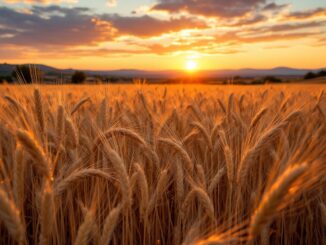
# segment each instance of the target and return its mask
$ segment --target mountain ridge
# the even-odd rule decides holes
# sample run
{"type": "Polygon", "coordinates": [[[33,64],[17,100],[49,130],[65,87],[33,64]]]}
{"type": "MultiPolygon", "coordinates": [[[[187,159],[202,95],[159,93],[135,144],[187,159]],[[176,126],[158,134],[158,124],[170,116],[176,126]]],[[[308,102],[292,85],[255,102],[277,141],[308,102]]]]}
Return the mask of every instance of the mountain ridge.
{"type": "MultiPolygon", "coordinates": [[[[88,76],[106,76],[127,77],[150,78],[176,78],[180,77],[191,76],[192,75],[184,71],[178,70],[167,70],[153,71],[138,69],[127,69],[105,70],[87,70],[70,68],[66,69],[61,69],[46,65],[42,64],[35,64],[30,66],[36,66],[46,74],[69,75],[76,71],[81,71],[85,72],[88,76]]],[[[206,70],[196,71],[196,77],[221,77],[244,76],[248,77],[265,76],[302,76],[309,72],[316,72],[325,69],[326,71],[326,68],[314,69],[303,69],[280,66],[275,68],[267,69],[246,68],[238,69],[228,69],[206,70]]],[[[9,64],[5,63],[0,65],[0,75],[9,75],[15,70],[16,64],[9,64]]]]}

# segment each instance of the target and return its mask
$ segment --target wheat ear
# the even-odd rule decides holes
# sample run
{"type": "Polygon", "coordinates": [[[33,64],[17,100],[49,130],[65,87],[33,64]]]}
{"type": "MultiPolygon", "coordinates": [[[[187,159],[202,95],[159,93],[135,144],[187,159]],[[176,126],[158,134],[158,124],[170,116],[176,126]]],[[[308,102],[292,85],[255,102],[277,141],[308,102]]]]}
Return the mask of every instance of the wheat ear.
{"type": "Polygon", "coordinates": [[[151,213],[154,209],[159,198],[162,198],[164,192],[167,188],[168,180],[168,172],[167,170],[163,170],[160,174],[157,185],[155,191],[152,196],[149,202],[147,209],[147,216],[151,214],[151,213]]]}
{"type": "Polygon", "coordinates": [[[185,163],[186,169],[191,172],[192,172],[194,167],[193,164],[193,163],[189,155],[185,149],[183,148],[181,144],[171,139],[165,138],[159,138],[158,141],[159,142],[171,147],[179,153],[183,159],[185,163]]]}
{"type": "Polygon", "coordinates": [[[76,182],[80,181],[87,177],[91,177],[93,176],[102,178],[106,180],[112,180],[112,176],[109,174],[99,169],[84,169],[76,171],[73,172],[68,176],[61,180],[55,182],[54,189],[54,193],[56,196],[60,195],[70,188],[71,187],[76,184],[76,182]]]}
{"type": "Polygon", "coordinates": [[[289,191],[294,182],[301,176],[304,174],[308,167],[307,164],[302,164],[300,165],[296,165],[288,167],[285,171],[265,193],[262,198],[262,200],[256,210],[252,216],[249,230],[249,234],[253,236],[259,235],[261,231],[264,227],[273,217],[276,213],[286,197],[286,195],[289,191]]]}
{"type": "Polygon", "coordinates": [[[80,226],[78,230],[76,239],[74,243],[74,245],[88,245],[89,243],[91,233],[94,229],[95,221],[94,213],[92,210],[88,210],[86,214],[83,222],[80,226]]]}
{"type": "Polygon", "coordinates": [[[194,198],[197,197],[197,199],[202,205],[206,211],[209,217],[213,220],[215,220],[214,210],[214,206],[212,201],[209,197],[208,195],[202,188],[198,187],[194,187],[187,195],[183,204],[183,212],[185,212],[191,203],[194,198]]]}
{"type": "Polygon", "coordinates": [[[7,229],[11,235],[19,244],[23,244],[25,237],[24,227],[22,221],[21,221],[19,212],[15,205],[13,201],[10,200],[5,192],[0,187],[0,219],[5,225],[7,229]]]}
{"type": "Polygon", "coordinates": [[[25,194],[24,193],[25,170],[23,154],[23,152],[21,148],[17,147],[15,153],[14,163],[13,180],[13,187],[16,204],[18,208],[22,208],[25,194]]]}
{"type": "Polygon", "coordinates": [[[44,109],[43,108],[42,97],[40,92],[39,89],[35,89],[34,92],[34,102],[35,110],[38,122],[40,126],[41,131],[44,133],[45,129],[44,109]]]}
{"type": "Polygon", "coordinates": [[[105,218],[104,225],[102,233],[99,244],[110,244],[111,241],[113,236],[114,231],[118,223],[122,208],[123,207],[119,206],[111,210],[107,217],[105,218]]]}
{"type": "Polygon", "coordinates": [[[255,128],[258,124],[260,120],[265,116],[268,111],[268,109],[266,108],[264,108],[260,110],[254,117],[250,125],[249,129],[251,130],[255,128]]]}
{"type": "Polygon", "coordinates": [[[17,134],[17,138],[24,148],[32,157],[33,158],[35,167],[43,174],[48,177],[50,177],[50,170],[48,162],[45,154],[43,150],[36,140],[34,138],[28,131],[22,130],[18,130],[17,134]]]}
{"type": "Polygon", "coordinates": [[[125,207],[129,207],[130,206],[132,202],[132,198],[130,188],[130,181],[128,173],[125,165],[123,160],[116,151],[111,148],[107,145],[105,145],[104,150],[109,160],[111,161],[114,168],[118,176],[119,181],[121,189],[121,192],[123,196],[123,200],[125,207]]]}
{"type": "Polygon", "coordinates": [[[64,112],[64,108],[61,104],[59,107],[58,105],[57,114],[56,130],[57,136],[57,141],[58,147],[61,142],[63,137],[65,121],[64,112]]]}
{"type": "Polygon", "coordinates": [[[199,130],[204,137],[204,139],[205,139],[208,146],[211,151],[213,147],[212,148],[212,143],[210,135],[206,128],[199,122],[195,122],[191,124],[193,126],[199,130]]]}
{"type": "Polygon", "coordinates": [[[65,120],[65,129],[67,142],[67,146],[70,148],[75,149],[77,147],[78,143],[78,139],[77,130],[76,130],[74,125],[71,119],[67,118],[65,120]]]}
{"type": "Polygon", "coordinates": [[[144,218],[146,210],[149,200],[149,195],[148,184],[146,176],[144,171],[142,167],[137,163],[136,162],[135,166],[137,173],[137,180],[138,184],[141,194],[141,201],[140,205],[141,209],[141,214],[144,218]]]}
{"type": "Polygon", "coordinates": [[[81,99],[73,108],[71,111],[71,116],[76,112],[77,112],[80,107],[88,101],[90,101],[90,98],[88,97],[81,99]]]}
{"type": "Polygon", "coordinates": [[[101,103],[100,106],[97,117],[97,123],[100,129],[101,128],[103,131],[103,128],[104,130],[107,124],[107,100],[108,99],[104,98],[101,103]]]}
{"type": "Polygon", "coordinates": [[[211,196],[213,192],[216,187],[219,183],[221,179],[225,174],[226,172],[226,168],[224,167],[222,167],[216,174],[212,179],[210,182],[208,189],[208,192],[211,196]]]}
{"type": "Polygon", "coordinates": [[[325,229],[326,227],[326,204],[325,206],[324,202],[321,201],[319,205],[320,206],[321,216],[322,223],[325,229]]]}

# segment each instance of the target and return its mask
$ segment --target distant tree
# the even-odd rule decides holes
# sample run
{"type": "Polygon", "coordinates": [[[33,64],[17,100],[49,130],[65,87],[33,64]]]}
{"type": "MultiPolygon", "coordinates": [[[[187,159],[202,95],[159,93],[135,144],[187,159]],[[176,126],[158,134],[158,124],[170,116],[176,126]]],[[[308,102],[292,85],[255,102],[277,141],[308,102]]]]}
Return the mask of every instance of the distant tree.
{"type": "Polygon", "coordinates": [[[256,79],[251,82],[252,85],[257,85],[265,83],[264,82],[264,81],[260,79],[256,79]]]}
{"type": "Polygon", "coordinates": [[[0,76],[0,83],[12,83],[13,81],[13,80],[11,76],[0,76]]]}
{"type": "Polygon", "coordinates": [[[306,79],[312,79],[317,77],[317,75],[316,74],[312,72],[308,72],[304,77],[304,79],[308,80],[306,79]]]}
{"type": "Polygon", "coordinates": [[[320,70],[322,71],[318,72],[318,76],[321,77],[322,77],[326,76],[326,70],[320,70]]]}
{"type": "Polygon", "coordinates": [[[85,73],[80,71],[75,71],[77,72],[73,72],[75,73],[73,74],[71,79],[73,84],[78,84],[83,83],[86,79],[86,75],[85,73]]]}
{"type": "Polygon", "coordinates": [[[267,77],[263,77],[265,78],[263,79],[265,83],[281,83],[282,81],[282,80],[276,77],[272,76],[265,76],[267,77]]]}

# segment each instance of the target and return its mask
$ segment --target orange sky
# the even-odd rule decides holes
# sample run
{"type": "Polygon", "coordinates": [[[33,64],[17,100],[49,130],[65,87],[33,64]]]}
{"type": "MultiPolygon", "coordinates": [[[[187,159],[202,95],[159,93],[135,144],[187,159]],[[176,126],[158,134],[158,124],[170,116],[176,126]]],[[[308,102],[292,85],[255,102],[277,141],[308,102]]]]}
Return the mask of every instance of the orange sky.
{"type": "Polygon", "coordinates": [[[208,70],[213,69],[234,69],[247,67],[258,68],[269,68],[279,66],[287,66],[301,68],[319,68],[326,67],[326,2],[322,0],[303,1],[269,0],[222,0],[218,1],[206,0],[197,1],[191,0],[141,0],[137,1],[127,0],[114,1],[58,0],[0,0],[0,62],[15,63],[40,63],[62,68],[97,69],[141,69],[152,70],[185,69],[189,60],[197,63],[198,69],[208,70]]]}

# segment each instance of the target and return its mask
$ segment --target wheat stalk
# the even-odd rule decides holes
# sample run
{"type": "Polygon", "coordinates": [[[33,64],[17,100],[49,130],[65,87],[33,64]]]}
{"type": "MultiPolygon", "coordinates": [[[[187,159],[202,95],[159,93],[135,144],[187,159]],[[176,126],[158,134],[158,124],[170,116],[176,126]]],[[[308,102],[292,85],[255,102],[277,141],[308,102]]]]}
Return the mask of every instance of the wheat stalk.
{"type": "Polygon", "coordinates": [[[54,197],[52,189],[51,184],[47,182],[44,189],[42,196],[41,210],[40,215],[40,225],[41,231],[40,235],[39,242],[40,245],[49,243],[51,232],[52,234],[53,227],[55,220],[55,210],[54,197]]]}

